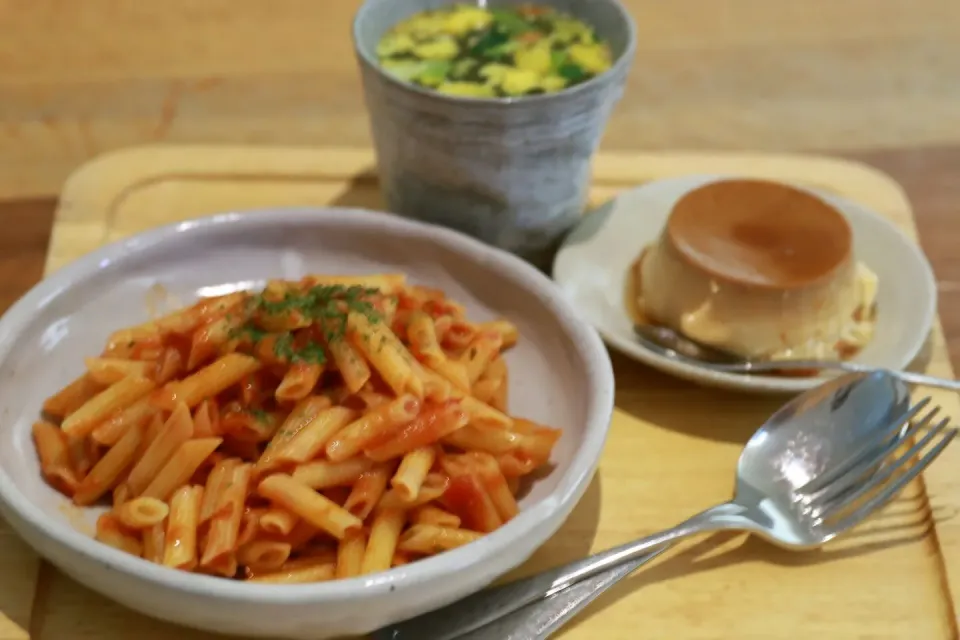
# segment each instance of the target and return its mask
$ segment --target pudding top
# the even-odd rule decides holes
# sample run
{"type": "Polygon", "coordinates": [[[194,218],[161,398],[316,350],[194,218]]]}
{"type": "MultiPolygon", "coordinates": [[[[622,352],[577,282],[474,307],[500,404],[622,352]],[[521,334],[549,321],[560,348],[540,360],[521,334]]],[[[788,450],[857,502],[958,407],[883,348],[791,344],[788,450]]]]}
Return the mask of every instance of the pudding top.
{"type": "Polygon", "coordinates": [[[852,256],[852,233],[848,222],[838,210],[812,194],[779,183],[739,179],[714,182],[687,193],[674,206],[667,224],[666,239],[686,261],[717,279],[751,287],[786,290],[814,285],[830,278],[852,256]]]}

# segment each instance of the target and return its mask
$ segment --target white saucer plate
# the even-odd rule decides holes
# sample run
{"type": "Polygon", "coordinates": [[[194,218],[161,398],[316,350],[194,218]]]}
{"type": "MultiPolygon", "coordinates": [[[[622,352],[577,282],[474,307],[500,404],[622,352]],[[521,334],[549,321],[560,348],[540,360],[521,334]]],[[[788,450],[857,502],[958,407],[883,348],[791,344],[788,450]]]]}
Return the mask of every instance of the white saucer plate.
{"type": "MultiPolygon", "coordinates": [[[[822,383],[823,377],[788,377],[722,373],[665,357],[646,348],[634,338],[631,319],[626,306],[626,289],[630,267],[644,247],[658,238],[675,203],[688,192],[710,182],[736,176],[696,175],[655,181],[619,195],[585,218],[569,235],[555,258],[553,274],[555,280],[588,322],[594,325],[608,345],[641,362],[675,376],[706,385],[749,392],[792,393],[801,392],[822,383]]],[[[920,353],[936,315],[936,283],[931,267],[919,246],[899,230],[891,221],[859,204],[818,190],[805,189],[830,203],[845,215],[853,230],[855,256],[873,270],[879,278],[877,325],[873,341],[854,358],[854,362],[897,370],[907,368],[920,353]]]]}

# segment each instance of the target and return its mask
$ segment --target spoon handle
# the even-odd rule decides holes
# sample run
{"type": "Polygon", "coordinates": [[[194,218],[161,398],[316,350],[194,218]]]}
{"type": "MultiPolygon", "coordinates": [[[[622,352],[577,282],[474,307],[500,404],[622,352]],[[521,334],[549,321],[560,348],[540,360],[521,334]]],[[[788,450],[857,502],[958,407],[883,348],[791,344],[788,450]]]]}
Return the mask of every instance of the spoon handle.
{"type": "Polygon", "coordinates": [[[670,546],[665,546],[637,560],[628,562],[581,581],[553,595],[534,602],[471,632],[458,636],[456,640],[484,640],[492,638],[499,638],[511,640],[541,640],[549,637],[585,608],[605,591],[666,550],[670,546]]]}
{"type": "Polygon", "coordinates": [[[744,509],[730,502],[709,509],[696,515],[673,528],[523,579],[477,593],[439,609],[379,630],[372,635],[372,640],[451,640],[484,626],[531,603],[553,595],[578,582],[623,564],[642,559],[656,549],[679,539],[701,532],[723,529],[743,529],[749,526],[740,514],[744,509]]]}
{"type": "MultiPolygon", "coordinates": [[[[780,361],[750,362],[739,364],[711,364],[707,365],[710,369],[735,373],[760,373],[777,371],[829,369],[850,372],[872,372],[880,368],[857,363],[815,360],[784,360],[780,361]]],[[[891,375],[898,378],[907,383],[951,390],[960,390],[960,381],[946,379],[908,371],[890,370],[885,370],[891,375]]]]}

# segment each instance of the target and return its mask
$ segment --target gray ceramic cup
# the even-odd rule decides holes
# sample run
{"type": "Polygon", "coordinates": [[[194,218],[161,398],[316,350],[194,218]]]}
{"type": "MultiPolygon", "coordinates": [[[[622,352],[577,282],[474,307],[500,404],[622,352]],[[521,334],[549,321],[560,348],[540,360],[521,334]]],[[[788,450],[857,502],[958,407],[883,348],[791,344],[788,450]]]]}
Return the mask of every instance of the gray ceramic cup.
{"type": "MultiPolygon", "coordinates": [[[[404,216],[450,227],[512,252],[542,267],[548,264],[555,245],[581,214],[586,203],[591,161],[612,110],[621,94],[635,51],[635,28],[629,15],[617,0],[537,0],[534,4],[551,5],[589,23],[610,46],[615,62],[610,70],[582,84],[557,93],[515,98],[479,99],[447,96],[397,80],[380,69],[375,51],[379,39],[391,26],[418,12],[454,3],[458,0],[367,0],[354,19],[353,32],[387,208],[404,216]]],[[[518,0],[490,0],[492,7],[522,3],[518,0]]]]}

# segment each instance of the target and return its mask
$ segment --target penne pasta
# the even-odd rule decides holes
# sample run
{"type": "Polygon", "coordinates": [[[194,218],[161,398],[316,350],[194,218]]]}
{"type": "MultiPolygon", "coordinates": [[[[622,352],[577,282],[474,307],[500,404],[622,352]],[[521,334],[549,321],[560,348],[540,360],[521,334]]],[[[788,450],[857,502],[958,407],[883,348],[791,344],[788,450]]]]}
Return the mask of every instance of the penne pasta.
{"type": "Polygon", "coordinates": [[[142,557],[151,562],[158,564],[163,564],[165,548],[165,534],[166,528],[165,523],[162,522],[142,530],[142,557]]]}
{"type": "Polygon", "coordinates": [[[241,327],[244,319],[240,315],[234,314],[229,314],[223,317],[215,319],[198,329],[192,334],[191,343],[186,365],[187,371],[193,371],[201,364],[214,358],[222,346],[228,342],[231,335],[241,327]]]}
{"type": "Polygon", "coordinates": [[[256,575],[249,580],[255,582],[275,584],[292,584],[317,582],[330,580],[335,578],[336,564],[332,562],[326,562],[303,566],[299,566],[288,568],[282,568],[278,571],[256,575]]]}
{"type": "Polygon", "coordinates": [[[440,499],[449,487],[450,481],[446,475],[432,472],[425,479],[414,501],[405,501],[392,489],[385,492],[377,506],[381,508],[401,508],[412,509],[440,499]]]}
{"type": "Polygon", "coordinates": [[[265,572],[279,571],[290,556],[292,549],[288,543],[271,540],[255,540],[240,547],[237,552],[237,560],[239,564],[244,566],[256,573],[265,572]]]}
{"type": "Polygon", "coordinates": [[[505,523],[516,516],[519,511],[518,505],[503,473],[497,461],[491,454],[480,451],[472,451],[464,455],[469,462],[495,507],[501,520],[505,523]]]}
{"type": "Polygon", "coordinates": [[[193,415],[194,437],[201,438],[212,437],[221,435],[220,426],[220,418],[218,405],[215,399],[208,399],[201,402],[197,407],[193,415]]]}
{"type": "Polygon", "coordinates": [[[148,445],[154,441],[163,429],[166,424],[163,412],[157,411],[152,415],[148,424],[147,425],[144,440],[144,444],[148,445]]]}
{"type": "Polygon", "coordinates": [[[55,418],[62,419],[73,413],[103,390],[106,386],[96,382],[89,374],[84,374],[69,384],[54,395],[44,401],[42,408],[43,413],[55,418]]]}
{"type": "Polygon", "coordinates": [[[221,486],[213,514],[209,521],[209,532],[200,562],[201,566],[209,570],[231,576],[235,571],[235,560],[233,556],[236,546],[244,511],[244,505],[252,475],[252,464],[239,464],[231,467],[229,480],[221,486]]]}
{"type": "Polygon", "coordinates": [[[517,343],[519,336],[518,328],[508,320],[502,319],[481,323],[476,328],[481,332],[493,332],[499,335],[501,342],[501,348],[506,349],[512,347],[517,343]]]}
{"type": "Polygon", "coordinates": [[[214,515],[223,490],[227,483],[232,480],[232,470],[242,462],[237,458],[227,458],[217,463],[213,468],[208,476],[203,497],[199,519],[201,523],[205,523],[214,515]]]}
{"type": "Polygon", "coordinates": [[[278,536],[287,536],[292,532],[299,519],[297,515],[281,507],[273,507],[263,512],[259,518],[259,526],[267,534],[278,536]]]}
{"type": "Polygon", "coordinates": [[[381,463],[362,474],[354,484],[351,492],[343,505],[344,509],[362,521],[371,513],[383,495],[392,472],[392,463],[381,463]]]}
{"type": "Polygon", "coordinates": [[[441,500],[442,504],[451,512],[458,516],[465,527],[472,530],[483,532],[490,532],[500,527],[504,522],[493,500],[483,485],[469,460],[463,457],[446,455],[441,458],[441,466],[449,476],[450,483],[441,500]]]}
{"type": "Polygon", "coordinates": [[[431,525],[456,529],[460,527],[461,523],[461,519],[457,516],[445,510],[430,504],[426,504],[411,511],[409,518],[413,524],[420,524],[431,525]]]}
{"type": "Polygon", "coordinates": [[[158,385],[163,385],[182,374],[186,369],[183,357],[179,349],[171,347],[163,349],[156,363],[156,369],[155,380],[158,385]]]}
{"type": "Polygon", "coordinates": [[[257,470],[260,474],[270,468],[274,464],[277,452],[282,449],[305,427],[309,424],[324,410],[333,405],[329,398],[322,396],[309,396],[297,404],[269,442],[266,448],[257,463],[257,470]]]}
{"type": "Polygon", "coordinates": [[[520,446],[523,436],[512,431],[501,430],[481,429],[468,425],[443,437],[443,443],[465,451],[483,451],[497,455],[504,454],[516,450],[520,446]]]}
{"type": "Polygon", "coordinates": [[[199,511],[202,500],[203,488],[199,486],[181,486],[173,495],[170,502],[169,517],[164,539],[164,547],[163,564],[170,567],[190,571],[197,565],[197,531],[199,524],[199,511]]]}
{"type": "Polygon", "coordinates": [[[129,490],[125,483],[120,483],[115,486],[112,493],[112,503],[114,510],[116,510],[130,499],[129,490]]]}
{"type": "Polygon", "coordinates": [[[60,428],[48,422],[38,422],[33,425],[32,432],[34,441],[40,460],[41,471],[48,482],[57,489],[67,495],[72,496],[78,488],[79,480],[70,459],[67,440],[60,428]]]}
{"type": "Polygon", "coordinates": [[[366,410],[373,409],[388,403],[392,401],[392,398],[388,396],[366,388],[364,388],[354,394],[354,397],[362,404],[362,408],[366,410]]]}
{"type": "Polygon", "coordinates": [[[299,363],[291,366],[287,371],[275,392],[275,397],[278,402],[296,402],[308,396],[313,390],[323,372],[323,365],[311,363],[299,363]]]}
{"type": "Polygon", "coordinates": [[[367,543],[367,538],[365,532],[360,531],[349,534],[339,542],[336,559],[336,578],[343,579],[361,575],[367,543]]]}
{"type": "Polygon", "coordinates": [[[147,378],[139,377],[127,377],[108,387],[87,401],[64,419],[61,428],[67,436],[76,437],[84,436],[93,431],[96,426],[117,412],[122,411],[155,388],[155,382],[147,378]]]}
{"type": "Polygon", "coordinates": [[[382,444],[364,450],[365,455],[375,461],[383,461],[403,456],[417,449],[431,445],[467,424],[468,416],[461,408],[461,401],[454,400],[428,406],[411,422],[382,444]]]}
{"type": "MultiPolygon", "coordinates": [[[[301,519],[299,520],[290,534],[284,537],[284,541],[290,544],[295,551],[300,552],[306,548],[308,544],[318,536],[322,532],[319,528],[308,522],[301,519]]],[[[332,562],[333,557],[329,558],[332,562]]]]}
{"type": "Polygon", "coordinates": [[[352,486],[364,472],[372,468],[375,463],[363,455],[340,462],[331,462],[324,460],[319,460],[300,465],[294,471],[292,476],[299,481],[314,489],[323,489],[340,486],[352,486]]]}
{"type": "Polygon", "coordinates": [[[130,500],[123,501],[119,506],[114,508],[114,512],[122,525],[130,529],[145,529],[161,523],[165,520],[169,512],[168,504],[153,498],[135,498],[130,500]]]}
{"type": "Polygon", "coordinates": [[[232,353],[222,357],[183,380],[169,383],[154,401],[158,406],[172,411],[177,402],[182,402],[192,409],[202,401],[215,396],[261,367],[261,363],[255,358],[237,353],[232,353]]]}
{"type": "Polygon", "coordinates": [[[78,505],[87,505],[91,504],[112,488],[119,479],[122,473],[130,466],[141,443],[143,435],[143,429],[137,426],[128,430],[124,435],[95,465],[79,484],[73,496],[74,502],[78,505]]]}
{"type": "Polygon", "coordinates": [[[328,337],[326,343],[334,365],[343,378],[345,386],[351,393],[355,393],[364,387],[371,378],[372,373],[370,368],[359,349],[342,336],[336,336],[336,329],[332,325],[333,321],[328,320],[325,324],[325,330],[327,334],[336,337],[328,337]]]}
{"type": "Polygon", "coordinates": [[[110,446],[116,443],[128,428],[133,424],[141,425],[158,414],[157,410],[150,402],[148,397],[144,397],[108,419],[95,428],[92,432],[92,438],[101,445],[110,446]]]}
{"type": "Polygon", "coordinates": [[[312,459],[323,450],[330,440],[356,418],[356,412],[344,407],[331,407],[320,412],[293,437],[277,447],[274,453],[274,459],[279,462],[287,462],[302,463],[312,459]]]}
{"type": "Polygon", "coordinates": [[[365,275],[310,275],[298,281],[270,279],[261,292],[238,291],[207,298],[139,325],[115,330],[103,350],[84,359],[85,373],[44,401],[44,416],[31,429],[40,469],[47,484],[82,507],[100,501],[108,510],[97,520],[96,539],[150,561],[180,570],[271,584],[291,584],[350,578],[387,570],[470,542],[510,521],[518,512],[517,495],[530,475],[548,464],[562,432],[509,414],[509,366],[501,352],[517,343],[518,328],[505,318],[477,324],[440,289],[409,284],[401,273],[365,275]]]}
{"type": "Polygon", "coordinates": [[[418,524],[413,525],[402,534],[397,546],[401,552],[431,555],[459,547],[479,539],[483,534],[479,532],[463,529],[440,526],[432,524],[418,524]]]}
{"type": "Polygon", "coordinates": [[[466,368],[462,363],[448,359],[440,344],[435,322],[429,315],[418,310],[411,315],[407,331],[412,348],[428,367],[465,393],[469,393],[471,382],[466,368]]]}
{"type": "Polygon", "coordinates": [[[275,474],[261,481],[258,488],[260,495],[288,509],[304,520],[338,539],[343,539],[347,533],[359,530],[362,525],[362,520],[290,476],[282,474],[275,474]]]}
{"type": "Polygon", "coordinates": [[[406,348],[386,324],[381,322],[373,323],[364,313],[348,313],[347,322],[348,332],[354,344],[397,396],[410,393],[417,397],[423,397],[423,382],[414,369],[415,360],[406,348]]]}
{"type": "MultiPolygon", "coordinates": [[[[282,424],[285,416],[279,412],[269,412],[261,410],[247,410],[237,403],[230,403],[224,410],[223,415],[219,418],[218,431],[221,435],[228,436],[240,441],[255,444],[270,441],[275,435],[282,424]]],[[[259,451],[254,457],[259,457],[259,451]]]]}
{"type": "Polygon", "coordinates": [[[395,431],[416,418],[420,410],[421,404],[417,398],[407,393],[388,403],[380,406],[347,425],[339,431],[326,443],[325,450],[327,456],[331,461],[338,462],[354,457],[365,447],[372,443],[386,439],[395,431]]]}
{"type": "Polygon", "coordinates": [[[494,359],[500,354],[501,340],[499,334],[490,332],[478,332],[461,356],[460,361],[464,367],[471,385],[475,384],[494,359]]]}
{"type": "Polygon", "coordinates": [[[182,402],[178,405],[130,472],[125,483],[131,496],[139,496],[155,478],[160,470],[170,459],[178,448],[190,439],[193,434],[193,422],[188,408],[182,402]]]}
{"type": "Polygon", "coordinates": [[[196,471],[204,461],[222,442],[222,438],[206,438],[191,440],[183,442],[140,495],[164,500],[170,496],[177,488],[183,486],[196,471]]]}
{"type": "Polygon", "coordinates": [[[406,518],[405,510],[388,508],[377,511],[370,528],[370,532],[361,566],[361,574],[368,574],[387,570],[391,567],[393,558],[406,518]]]}
{"type": "Polygon", "coordinates": [[[116,358],[86,358],[85,363],[88,374],[94,381],[104,386],[108,386],[116,383],[128,377],[152,378],[156,372],[156,365],[150,362],[138,361],[116,358]]]}
{"type": "Polygon", "coordinates": [[[416,499],[421,485],[432,467],[436,457],[436,449],[430,446],[415,449],[405,454],[402,459],[398,469],[392,478],[390,483],[394,490],[404,501],[411,502],[416,499]]]}
{"type": "Polygon", "coordinates": [[[512,427],[513,423],[513,419],[489,405],[472,396],[466,396],[460,399],[462,409],[467,413],[468,419],[468,424],[481,428],[499,428],[508,429],[512,427]]]}
{"type": "Polygon", "coordinates": [[[69,457],[79,479],[83,479],[89,472],[99,461],[102,456],[102,450],[92,438],[70,437],[65,435],[69,457]]]}
{"type": "Polygon", "coordinates": [[[261,532],[259,522],[261,516],[265,510],[257,508],[248,508],[245,509],[241,521],[239,531],[237,537],[237,544],[238,548],[251,542],[258,537],[261,532]]]}
{"type": "Polygon", "coordinates": [[[101,515],[96,522],[95,536],[97,540],[124,552],[140,557],[143,553],[143,546],[139,538],[124,529],[114,514],[108,512],[101,515]]]}

